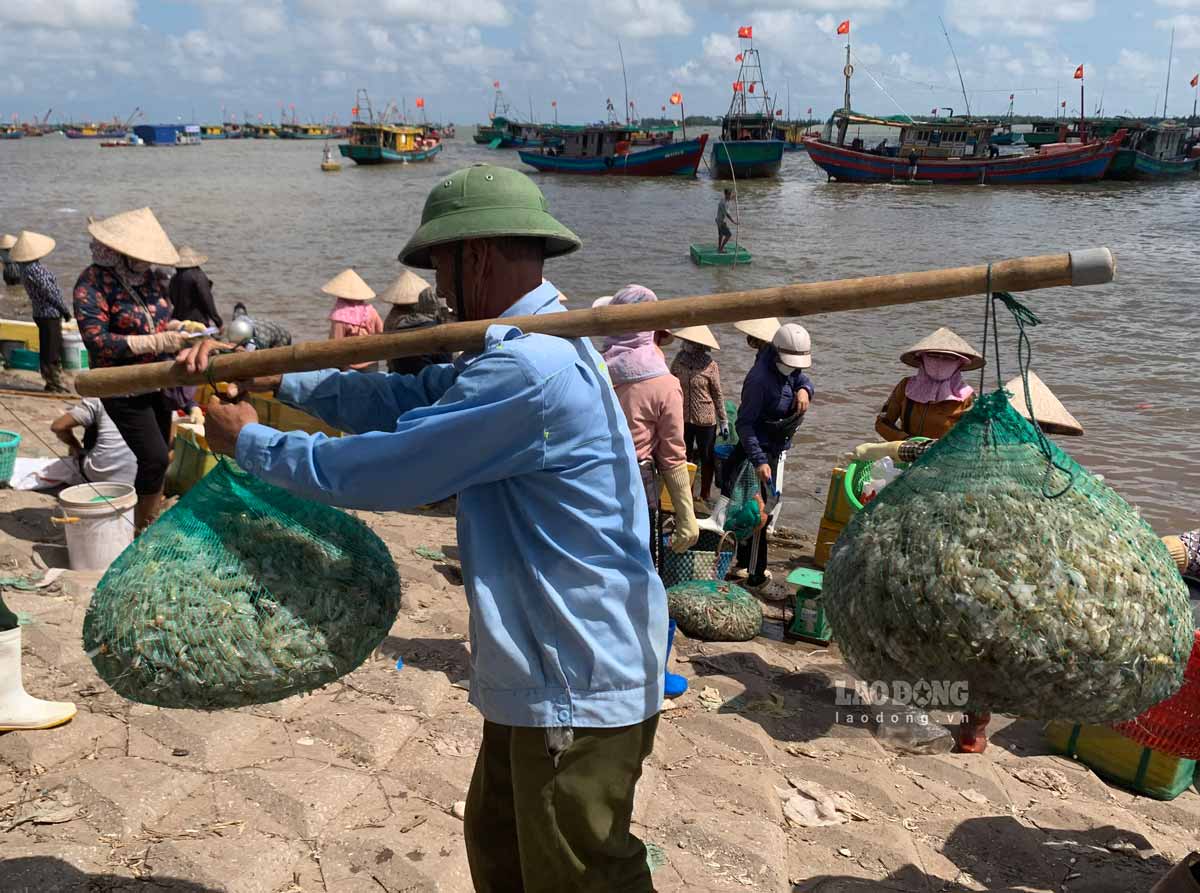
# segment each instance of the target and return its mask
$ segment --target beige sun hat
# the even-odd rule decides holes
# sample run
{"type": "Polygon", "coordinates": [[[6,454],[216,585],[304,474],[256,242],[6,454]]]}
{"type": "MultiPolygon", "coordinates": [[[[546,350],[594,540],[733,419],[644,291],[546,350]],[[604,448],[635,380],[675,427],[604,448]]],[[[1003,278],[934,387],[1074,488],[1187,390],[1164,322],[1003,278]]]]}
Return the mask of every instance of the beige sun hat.
{"type": "Polygon", "coordinates": [[[734,323],[734,327],[746,335],[754,338],[765,343],[770,343],[781,324],[777,318],[770,317],[757,319],[744,320],[734,323]]]}
{"type": "Polygon", "coordinates": [[[985,359],[971,345],[949,328],[942,327],[910,348],[901,355],[901,362],[912,367],[920,367],[920,354],[929,352],[955,354],[968,361],[961,371],[977,370],[985,366],[985,359]]]}
{"type": "Polygon", "coordinates": [[[672,334],[683,340],[702,345],[713,349],[720,350],[719,342],[707,325],[698,325],[670,330],[672,334]]]}
{"type": "Polygon", "coordinates": [[[422,292],[431,287],[425,279],[411,271],[406,269],[399,276],[379,297],[383,301],[390,304],[401,306],[410,306],[418,304],[422,292]]]}
{"type": "Polygon", "coordinates": [[[321,287],[321,291],[332,296],[352,301],[369,301],[375,298],[376,294],[358,274],[352,269],[347,269],[321,287]]]}
{"type": "Polygon", "coordinates": [[[179,249],[179,260],[174,265],[176,269],[181,269],[199,267],[208,261],[208,256],[201,254],[189,246],[185,246],[179,249]]]}
{"type": "Polygon", "coordinates": [[[22,231],[10,251],[9,260],[20,264],[36,261],[48,255],[54,250],[56,243],[54,239],[45,235],[30,231],[22,231]]]}
{"type": "Polygon", "coordinates": [[[1021,377],[1017,376],[1005,385],[1005,389],[1011,394],[1010,401],[1014,409],[1027,420],[1035,421],[1047,433],[1071,436],[1081,436],[1084,432],[1081,424],[1067,411],[1065,407],[1036,373],[1030,371],[1028,375],[1030,395],[1033,406],[1032,419],[1026,403],[1024,386],[1021,377]]]}
{"type": "Polygon", "coordinates": [[[136,260],[161,266],[175,267],[180,259],[178,253],[150,208],[145,207],[137,210],[125,212],[97,221],[89,219],[88,232],[99,242],[112,250],[136,260]]]}
{"type": "Polygon", "coordinates": [[[598,298],[593,301],[591,306],[594,309],[607,306],[612,302],[614,296],[610,295],[606,295],[598,298]]]}
{"type": "Polygon", "coordinates": [[[3,234],[0,238],[0,250],[6,250],[10,249],[15,245],[17,240],[16,237],[10,234],[3,234]]]}

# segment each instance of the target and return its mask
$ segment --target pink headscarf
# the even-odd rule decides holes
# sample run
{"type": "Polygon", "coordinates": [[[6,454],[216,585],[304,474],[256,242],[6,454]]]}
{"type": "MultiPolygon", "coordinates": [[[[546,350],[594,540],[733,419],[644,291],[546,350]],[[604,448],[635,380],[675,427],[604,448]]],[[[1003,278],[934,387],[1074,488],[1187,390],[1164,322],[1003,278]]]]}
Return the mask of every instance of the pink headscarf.
{"type": "Polygon", "coordinates": [[[974,393],[974,389],[963,380],[961,372],[968,361],[964,358],[954,354],[934,352],[926,352],[919,355],[920,363],[917,374],[907,379],[905,394],[910,400],[920,403],[935,403],[952,400],[962,402],[966,400],[974,393]]]}
{"type": "MultiPolygon", "coordinates": [[[[607,338],[602,353],[613,384],[617,385],[644,380],[670,374],[663,353],[655,343],[653,330],[607,338]]],[[[616,293],[611,302],[612,306],[658,301],[654,291],[639,285],[628,285],[616,293]]]]}
{"type": "Polygon", "coordinates": [[[329,316],[329,320],[360,328],[370,330],[372,317],[375,311],[369,301],[354,301],[338,298],[329,316]]]}

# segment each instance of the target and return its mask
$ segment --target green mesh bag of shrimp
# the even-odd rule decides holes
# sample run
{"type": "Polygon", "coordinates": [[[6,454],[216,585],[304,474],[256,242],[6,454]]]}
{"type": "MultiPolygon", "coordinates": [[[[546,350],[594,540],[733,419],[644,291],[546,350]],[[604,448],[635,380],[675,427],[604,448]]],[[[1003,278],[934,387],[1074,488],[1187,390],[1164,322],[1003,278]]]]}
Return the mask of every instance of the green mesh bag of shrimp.
{"type": "Polygon", "coordinates": [[[1186,587],[1160,538],[1117,493],[1067,455],[1013,409],[1005,391],[984,395],[953,429],[852,519],[836,544],[824,576],[823,596],[828,615],[848,664],[868,681],[967,682],[969,709],[997,711],[1032,719],[1104,723],[1130,719],[1179,690],[1194,637],[1186,587]]]}
{"type": "Polygon", "coordinates": [[[270,702],[321,687],[354,670],[380,645],[400,610],[401,582],[387,547],[362,521],[336,509],[300,498],[252,477],[224,460],[117,558],[97,586],[84,621],[83,642],[98,672],[117,693],[130,700],[166,708],[221,709],[270,702]]]}

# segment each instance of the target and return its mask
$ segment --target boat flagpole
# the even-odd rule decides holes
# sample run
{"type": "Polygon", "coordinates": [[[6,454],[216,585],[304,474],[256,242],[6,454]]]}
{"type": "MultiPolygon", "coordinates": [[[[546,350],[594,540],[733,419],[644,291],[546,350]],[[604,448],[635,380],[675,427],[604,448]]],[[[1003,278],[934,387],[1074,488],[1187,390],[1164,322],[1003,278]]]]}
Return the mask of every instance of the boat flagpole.
{"type": "Polygon", "coordinates": [[[846,61],[843,72],[845,80],[844,89],[843,115],[840,121],[838,129],[838,146],[844,146],[851,110],[851,78],[854,70],[851,61],[851,27],[850,20],[848,19],[838,25],[837,34],[846,34],[846,61]]]}
{"type": "Polygon", "coordinates": [[[1193,107],[1193,111],[1191,124],[1194,128],[1196,125],[1195,121],[1197,114],[1197,100],[1200,99],[1200,74],[1196,74],[1192,79],[1191,84],[1195,89],[1193,107]]]}
{"type": "Polygon", "coordinates": [[[1167,110],[1173,55],[1173,49],[1175,33],[1175,29],[1172,27],[1170,46],[1168,58],[1167,74],[1163,105],[1163,119],[1168,118],[1167,110]]]}
{"type": "Polygon", "coordinates": [[[623,55],[623,50],[619,38],[617,41],[622,70],[624,90],[626,125],[630,124],[630,106],[629,101],[627,77],[623,55]]]}

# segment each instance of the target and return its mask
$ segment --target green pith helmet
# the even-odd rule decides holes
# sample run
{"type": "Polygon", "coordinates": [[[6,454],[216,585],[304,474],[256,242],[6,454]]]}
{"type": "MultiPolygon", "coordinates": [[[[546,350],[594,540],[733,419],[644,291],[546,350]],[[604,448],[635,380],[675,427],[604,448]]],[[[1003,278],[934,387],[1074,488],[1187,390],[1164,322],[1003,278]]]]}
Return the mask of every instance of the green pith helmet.
{"type": "Polygon", "coordinates": [[[546,200],[538,187],[528,177],[516,170],[484,164],[478,164],[454,172],[433,188],[425,202],[420,225],[399,255],[399,261],[411,267],[431,269],[430,248],[476,238],[521,237],[544,237],[546,258],[559,257],[581,248],[581,239],[548,213],[546,200]]]}

